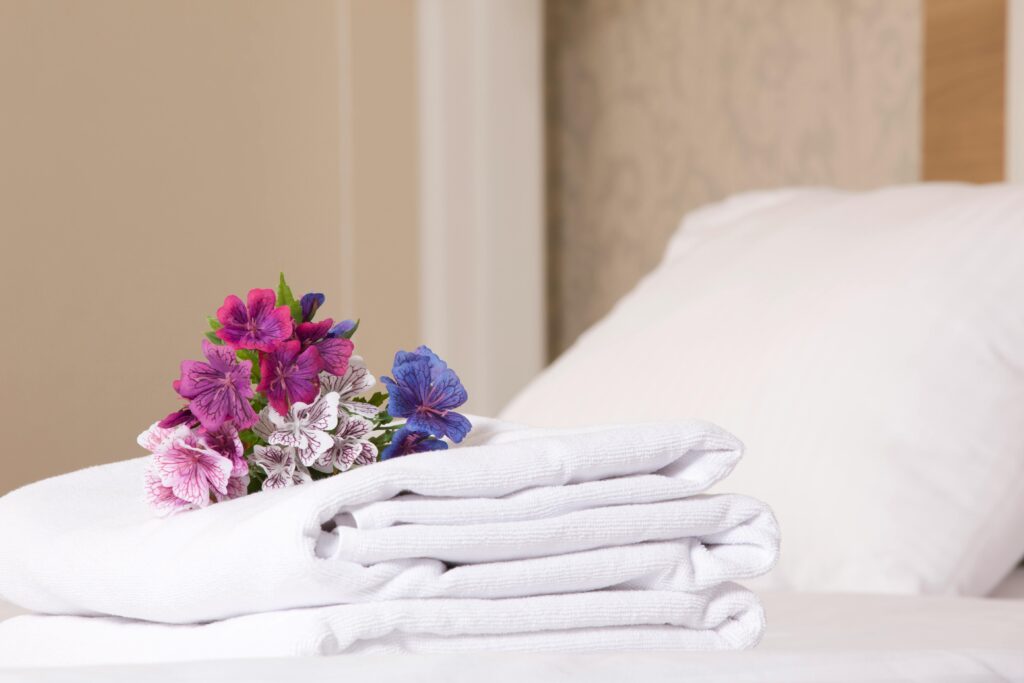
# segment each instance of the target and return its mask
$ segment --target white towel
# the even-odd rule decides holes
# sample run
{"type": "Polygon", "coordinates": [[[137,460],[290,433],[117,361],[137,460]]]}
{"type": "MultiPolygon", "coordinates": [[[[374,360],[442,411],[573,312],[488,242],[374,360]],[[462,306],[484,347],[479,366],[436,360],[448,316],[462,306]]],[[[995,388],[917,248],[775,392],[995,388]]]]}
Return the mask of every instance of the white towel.
{"type": "Polygon", "coordinates": [[[683,591],[700,589],[766,572],[778,556],[778,528],[765,505],[741,496],[698,496],[729,473],[741,456],[741,443],[721,429],[698,421],[559,432],[543,432],[482,423],[471,446],[412,456],[369,466],[303,486],[246,497],[166,519],[155,519],[141,499],[143,459],[92,468],[27,486],[0,498],[0,596],[34,611],[72,615],[109,615],[181,624],[215,620],[259,612],[372,601],[420,598],[511,598],[617,587],[683,591]]]}
{"type": "Polygon", "coordinates": [[[629,649],[671,649],[704,650],[753,648],[764,630],[764,614],[754,595],[736,585],[727,584],[698,593],[642,591],[606,591],[498,600],[443,599],[390,601],[372,604],[345,605],[249,615],[203,625],[170,625],[100,617],[21,616],[0,624],[0,663],[28,667],[241,658],[399,652],[442,653],[478,651],[549,651],[582,652],[629,649]]]}

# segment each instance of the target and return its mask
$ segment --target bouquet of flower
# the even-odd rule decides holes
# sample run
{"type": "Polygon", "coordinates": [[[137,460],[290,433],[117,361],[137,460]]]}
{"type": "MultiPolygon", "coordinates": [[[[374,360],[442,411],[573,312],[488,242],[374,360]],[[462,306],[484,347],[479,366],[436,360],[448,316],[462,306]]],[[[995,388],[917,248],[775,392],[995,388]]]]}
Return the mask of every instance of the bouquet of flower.
{"type": "Polygon", "coordinates": [[[282,273],[278,289],[251,289],[245,302],[235,295],[228,296],[213,318],[202,345],[205,361],[184,360],[173,388],[186,404],[139,435],[138,443],[153,455],[145,476],[147,498],[160,515],[189,510],[259,491],[294,486],[394,457],[449,447],[445,437],[458,444],[472,428],[468,418],[453,411],[467,401],[467,394],[455,372],[427,347],[396,353],[391,377],[381,378],[387,390],[367,395],[377,382],[360,357],[353,354],[358,321],[313,320],[326,297],[312,292],[296,300],[282,273]]]}

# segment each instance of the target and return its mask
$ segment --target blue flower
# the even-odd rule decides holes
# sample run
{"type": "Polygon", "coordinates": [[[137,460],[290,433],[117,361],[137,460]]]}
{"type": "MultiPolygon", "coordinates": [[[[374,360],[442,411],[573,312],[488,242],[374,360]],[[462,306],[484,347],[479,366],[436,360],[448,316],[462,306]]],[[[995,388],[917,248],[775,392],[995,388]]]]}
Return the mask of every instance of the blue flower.
{"type": "Polygon", "coordinates": [[[358,329],[359,321],[347,320],[343,320],[331,327],[327,335],[329,338],[341,338],[350,339],[358,329]]]}
{"type": "Polygon", "coordinates": [[[426,346],[421,346],[413,352],[400,351],[396,354],[392,372],[395,378],[383,377],[382,381],[388,389],[388,412],[395,417],[405,417],[410,430],[440,437],[446,436],[456,443],[460,442],[472,428],[470,420],[453,410],[467,401],[467,393],[454,371],[426,346]]]}
{"type": "Polygon", "coordinates": [[[393,436],[391,442],[381,453],[381,460],[386,460],[394,457],[398,457],[421,452],[448,449],[448,444],[427,434],[414,431],[404,424],[393,436]]]}
{"type": "Polygon", "coordinates": [[[320,306],[325,302],[325,295],[321,293],[307,293],[300,300],[301,313],[303,322],[311,322],[320,306]]]}

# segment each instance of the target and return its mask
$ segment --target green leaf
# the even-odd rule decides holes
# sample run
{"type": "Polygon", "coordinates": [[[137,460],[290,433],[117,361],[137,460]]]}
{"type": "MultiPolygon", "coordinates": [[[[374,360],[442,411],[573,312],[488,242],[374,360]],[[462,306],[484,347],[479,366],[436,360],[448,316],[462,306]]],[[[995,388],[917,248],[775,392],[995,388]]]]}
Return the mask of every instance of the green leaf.
{"type": "Polygon", "coordinates": [[[300,301],[296,300],[290,287],[287,283],[283,271],[280,276],[277,294],[277,306],[288,306],[291,312],[292,317],[296,324],[302,323],[302,314],[300,301]]]}
{"type": "Polygon", "coordinates": [[[255,445],[267,445],[265,441],[253,430],[251,428],[239,431],[239,438],[243,444],[243,448],[245,452],[251,452],[255,445]]]}
{"type": "Polygon", "coordinates": [[[236,357],[240,360],[250,361],[251,365],[251,369],[250,378],[252,383],[259,384],[260,380],[260,373],[259,354],[256,350],[248,349],[240,349],[236,351],[236,357]]]}
{"type": "Polygon", "coordinates": [[[236,352],[236,356],[241,360],[248,360],[257,364],[259,360],[259,356],[258,351],[252,349],[238,349],[236,352]]]}
{"type": "Polygon", "coordinates": [[[219,338],[214,331],[210,331],[205,333],[205,337],[212,343],[216,345],[223,345],[224,341],[219,338]]]}
{"type": "Polygon", "coordinates": [[[207,318],[209,326],[212,331],[217,331],[223,327],[221,323],[216,318],[212,316],[208,316],[207,318]]]}

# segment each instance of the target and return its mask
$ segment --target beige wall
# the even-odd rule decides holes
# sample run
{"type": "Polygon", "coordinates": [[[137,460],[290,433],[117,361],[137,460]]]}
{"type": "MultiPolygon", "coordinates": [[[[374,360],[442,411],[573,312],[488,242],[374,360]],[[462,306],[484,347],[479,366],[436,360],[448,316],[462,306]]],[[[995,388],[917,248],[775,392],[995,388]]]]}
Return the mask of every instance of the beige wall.
{"type": "Polygon", "coordinates": [[[343,96],[343,86],[375,107],[411,105],[412,95],[390,96],[387,81],[374,82],[374,72],[393,75],[406,90],[412,72],[411,47],[384,65],[374,65],[388,40],[412,39],[413,2],[357,2],[354,8],[328,1],[226,0],[1,0],[0,5],[0,276],[6,334],[0,344],[3,394],[0,402],[5,438],[0,490],[81,466],[140,454],[134,435],[178,404],[169,386],[181,358],[198,358],[206,315],[214,312],[225,294],[272,283],[283,269],[300,291],[315,287],[328,295],[327,313],[363,316],[365,327],[358,340],[372,345],[371,362],[384,363],[395,346],[415,341],[416,313],[386,290],[416,273],[390,280],[388,247],[414,233],[409,204],[389,202],[376,184],[394,179],[399,192],[414,197],[413,111],[380,115],[343,96]],[[349,8],[355,42],[346,62],[338,39],[349,8]],[[342,154],[343,138],[361,140],[351,157],[342,154]],[[363,80],[345,81],[340,71],[348,62],[363,80]],[[342,196],[366,198],[343,209],[342,196]],[[343,252],[343,240],[360,254],[343,252]]]}
{"type": "Polygon", "coordinates": [[[629,0],[551,0],[547,15],[548,169],[551,339],[554,353],[563,349],[656,263],[684,212],[739,191],[796,184],[827,184],[857,188],[916,180],[920,165],[921,9],[919,0],[629,0]]]}
{"type": "Polygon", "coordinates": [[[377,377],[389,370],[397,348],[411,349],[421,343],[419,311],[418,176],[416,61],[416,0],[346,0],[339,7],[349,18],[341,50],[348,49],[346,109],[343,113],[344,128],[343,162],[351,164],[351,176],[345,183],[344,221],[345,259],[344,287],[352,294],[352,309],[363,321],[356,343],[377,377]]]}

